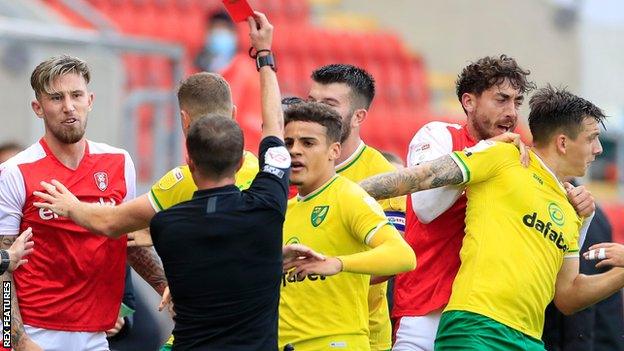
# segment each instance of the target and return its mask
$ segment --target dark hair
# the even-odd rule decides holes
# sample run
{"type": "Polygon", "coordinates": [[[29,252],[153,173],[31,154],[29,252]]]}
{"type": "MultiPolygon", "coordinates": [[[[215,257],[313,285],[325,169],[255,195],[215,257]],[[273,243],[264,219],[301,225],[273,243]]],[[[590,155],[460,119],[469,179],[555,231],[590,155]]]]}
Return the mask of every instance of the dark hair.
{"type": "Polygon", "coordinates": [[[301,103],[306,101],[301,98],[296,96],[289,96],[281,99],[281,101],[282,109],[285,110],[291,105],[301,103]]]}
{"type": "Polygon", "coordinates": [[[199,118],[191,123],[186,140],[186,144],[188,155],[202,175],[212,179],[216,179],[231,175],[237,170],[237,166],[243,155],[244,139],[242,131],[236,122],[230,118],[223,116],[214,114],[210,114],[199,118]]]}
{"type": "Polygon", "coordinates": [[[330,64],[313,71],[311,78],[316,82],[322,84],[342,83],[347,85],[353,92],[352,100],[360,100],[353,103],[354,107],[369,109],[375,94],[375,80],[370,74],[361,68],[347,64],[330,64]]]}
{"type": "Polygon", "coordinates": [[[291,105],[285,110],[285,125],[294,121],[311,122],[319,124],[326,128],[326,135],[329,143],[339,142],[341,137],[343,127],[341,117],[330,107],[324,104],[316,102],[303,102],[291,105]]]}
{"type": "Polygon", "coordinates": [[[218,10],[214,12],[207,15],[207,23],[210,25],[214,23],[214,22],[218,22],[220,21],[224,23],[233,28],[235,28],[235,24],[227,12],[222,10],[218,10]]]}
{"type": "Polygon", "coordinates": [[[554,88],[549,85],[544,88],[539,89],[530,99],[529,104],[531,110],[528,118],[530,130],[535,144],[542,144],[550,139],[555,132],[560,131],[575,140],[582,128],[582,124],[585,118],[593,118],[604,126],[603,122],[606,117],[603,111],[592,103],[567,91],[565,88],[554,88]]]}
{"type": "Polygon", "coordinates": [[[192,75],[180,83],[177,93],[180,109],[184,110],[189,114],[191,119],[203,116],[209,114],[216,114],[220,115],[231,116],[233,107],[230,87],[226,80],[217,73],[201,72],[192,75]]]}
{"type": "Polygon", "coordinates": [[[464,93],[470,93],[478,95],[493,86],[498,85],[508,80],[512,87],[517,90],[522,94],[536,88],[535,84],[527,79],[530,72],[529,70],[523,70],[514,59],[505,55],[501,55],[497,57],[486,56],[466,66],[459,75],[456,81],[456,92],[460,103],[464,93]]]}

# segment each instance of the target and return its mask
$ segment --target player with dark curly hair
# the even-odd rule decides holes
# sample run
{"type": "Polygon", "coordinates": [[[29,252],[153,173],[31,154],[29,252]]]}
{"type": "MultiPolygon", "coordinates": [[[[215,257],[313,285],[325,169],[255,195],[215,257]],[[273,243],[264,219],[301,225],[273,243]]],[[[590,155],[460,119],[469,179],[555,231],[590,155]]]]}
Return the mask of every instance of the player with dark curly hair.
{"type": "MultiPolygon", "coordinates": [[[[393,350],[432,350],[441,312],[449,300],[453,281],[460,265],[459,253],[464,235],[464,224],[466,201],[463,187],[449,186],[442,188],[411,194],[407,202],[405,238],[415,251],[419,261],[418,267],[413,271],[397,275],[395,282],[392,316],[395,321],[396,340],[393,350]]],[[[435,159],[450,152],[472,146],[481,140],[487,139],[513,131],[517,124],[519,108],[524,99],[524,94],[536,87],[528,79],[530,72],[520,67],[514,59],[505,55],[493,57],[484,57],[466,66],[459,75],[456,84],[457,96],[467,117],[466,123],[462,125],[439,122],[429,122],[418,131],[410,144],[408,155],[408,166],[435,159]]]]}

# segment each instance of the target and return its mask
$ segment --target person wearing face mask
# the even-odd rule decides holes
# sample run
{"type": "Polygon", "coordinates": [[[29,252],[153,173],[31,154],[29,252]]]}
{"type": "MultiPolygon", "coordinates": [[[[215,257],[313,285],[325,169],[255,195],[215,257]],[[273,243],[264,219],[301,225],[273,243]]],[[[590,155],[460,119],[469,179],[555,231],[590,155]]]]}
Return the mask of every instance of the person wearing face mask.
{"type": "Polygon", "coordinates": [[[245,149],[258,150],[261,132],[260,118],[261,114],[260,97],[260,85],[256,77],[257,73],[253,66],[249,64],[248,50],[239,43],[239,35],[236,26],[225,11],[219,11],[209,15],[204,45],[200,52],[195,59],[195,65],[198,70],[216,73],[220,74],[230,85],[233,101],[237,109],[237,121],[245,133],[245,149]]]}
{"type": "Polygon", "coordinates": [[[204,46],[202,50],[195,59],[195,63],[201,70],[214,72],[223,70],[230,64],[237,52],[238,46],[238,40],[235,26],[227,14],[223,12],[216,12],[210,16],[207,33],[206,33],[204,46]]]}

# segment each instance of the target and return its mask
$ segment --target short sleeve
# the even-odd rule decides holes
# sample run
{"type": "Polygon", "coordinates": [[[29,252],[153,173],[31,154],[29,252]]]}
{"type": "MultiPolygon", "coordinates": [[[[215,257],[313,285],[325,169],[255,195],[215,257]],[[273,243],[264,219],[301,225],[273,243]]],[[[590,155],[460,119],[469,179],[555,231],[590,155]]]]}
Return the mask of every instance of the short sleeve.
{"type": "Polygon", "coordinates": [[[152,206],[156,212],[167,209],[177,204],[191,199],[197,188],[192,179],[188,166],[183,166],[172,169],[153,185],[149,192],[148,197],[152,206]]]}
{"type": "Polygon", "coordinates": [[[575,211],[573,212],[576,217],[578,221],[578,230],[572,232],[575,234],[570,238],[566,244],[568,247],[564,254],[564,258],[579,258],[580,254],[580,249],[582,246],[585,239],[585,235],[593,217],[593,215],[589,218],[585,219],[579,218],[575,211]]]}
{"type": "Polygon", "coordinates": [[[256,194],[267,200],[267,203],[276,206],[280,212],[285,213],[288,194],[289,176],[291,160],[290,155],[282,140],[274,136],[269,136],[261,140],[259,154],[259,172],[255,177],[249,189],[249,192],[256,194]]]}
{"type": "Polygon", "coordinates": [[[479,183],[491,178],[497,174],[499,170],[513,163],[519,163],[519,152],[514,144],[494,142],[485,140],[478,142],[475,146],[451,153],[452,158],[461,170],[463,177],[463,184],[474,184],[479,183]]]}
{"type": "Polygon", "coordinates": [[[349,204],[348,208],[343,209],[342,215],[346,217],[350,228],[351,233],[355,236],[357,240],[368,245],[371,239],[380,228],[385,225],[391,225],[381,206],[377,201],[362,190],[361,192],[353,191],[342,195],[349,198],[344,202],[349,204]]]}
{"type": "Polygon", "coordinates": [[[423,162],[433,160],[447,154],[452,151],[452,137],[448,129],[448,124],[444,124],[440,122],[431,122],[424,126],[415,134],[410,143],[408,151],[407,166],[411,167],[423,162]]]}
{"type": "MultiPolygon", "coordinates": [[[[420,163],[434,160],[442,156],[447,155],[453,151],[453,139],[449,128],[460,128],[460,126],[439,122],[430,122],[421,128],[414,136],[410,144],[408,154],[408,167],[413,167],[420,163]]],[[[409,195],[413,211],[421,222],[425,223],[429,223],[443,213],[453,205],[461,195],[464,189],[462,186],[446,186],[438,188],[416,192],[409,195]]]]}
{"type": "Polygon", "coordinates": [[[134,164],[132,158],[126,151],[124,154],[125,160],[124,171],[124,175],[126,187],[126,195],[123,201],[126,202],[131,200],[136,197],[136,173],[134,164]]]}
{"type": "Polygon", "coordinates": [[[19,169],[15,164],[4,164],[0,165],[0,235],[18,235],[22,218],[22,209],[25,203],[25,186],[23,177],[19,169]]]}

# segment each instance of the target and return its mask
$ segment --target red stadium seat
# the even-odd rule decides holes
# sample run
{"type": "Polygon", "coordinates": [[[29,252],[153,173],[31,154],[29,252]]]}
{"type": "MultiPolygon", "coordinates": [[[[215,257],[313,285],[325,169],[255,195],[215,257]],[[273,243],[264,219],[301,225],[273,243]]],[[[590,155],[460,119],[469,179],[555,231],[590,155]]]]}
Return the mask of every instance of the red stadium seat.
{"type": "MultiPolygon", "coordinates": [[[[310,20],[310,6],[306,0],[250,0],[252,7],[267,13],[275,28],[273,47],[277,60],[279,81],[284,95],[296,95],[306,99],[310,83],[310,73],[316,68],[331,63],[347,63],[361,66],[371,72],[377,83],[377,95],[368,119],[363,128],[363,134],[368,143],[381,149],[388,149],[404,157],[407,146],[414,132],[430,118],[440,118],[429,113],[429,94],[424,63],[407,52],[398,36],[387,32],[370,31],[366,33],[314,27],[310,20]]],[[[207,19],[210,14],[223,9],[221,1],[189,0],[87,0],[124,33],[179,43],[186,48],[185,61],[191,73],[196,69],[191,62],[204,44],[207,19]]],[[[123,55],[127,71],[126,87],[130,90],[142,87],[159,87],[172,89],[175,83],[172,79],[172,68],[167,59],[140,54],[123,55]]],[[[72,25],[83,27],[90,25],[74,13],[59,0],[43,0],[49,6],[65,16],[72,25]]],[[[143,177],[149,176],[151,165],[149,151],[143,147],[140,151],[139,175],[143,177]]],[[[250,44],[246,22],[237,25],[240,51],[246,51],[250,44]]],[[[152,114],[151,108],[145,107],[138,113],[142,130],[149,131],[152,114]]],[[[249,127],[252,135],[258,134],[256,119],[250,117],[241,124],[249,127]]],[[[242,87],[233,85],[249,82],[248,78],[232,79],[232,90],[240,93],[242,87]]],[[[152,145],[147,131],[138,136],[139,145],[152,145]]],[[[259,102],[259,97],[245,96],[243,101],[259,102]]]]}

